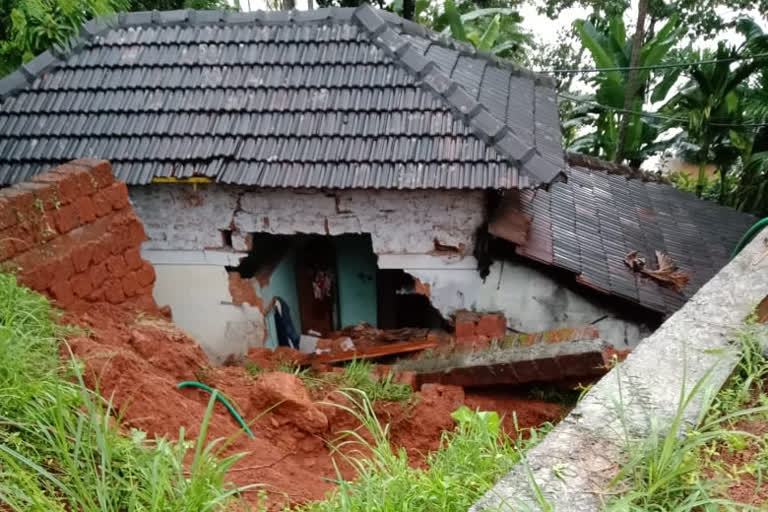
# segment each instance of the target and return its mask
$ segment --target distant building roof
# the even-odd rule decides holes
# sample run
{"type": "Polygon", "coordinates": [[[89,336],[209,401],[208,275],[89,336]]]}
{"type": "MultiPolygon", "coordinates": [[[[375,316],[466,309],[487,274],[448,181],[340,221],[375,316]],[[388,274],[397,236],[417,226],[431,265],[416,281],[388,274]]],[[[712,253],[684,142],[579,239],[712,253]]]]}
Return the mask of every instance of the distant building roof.
{"type": "Polygon", "coordinates": [[[180,11],[129,13],[87,23],[72,50],[61,54],[47,51],[0,82],[0,183],[18,182],[59,162],[79,157],[109,158],[118,178],[132,184],[149,184],[154,177],[206,176],[220,182],[272,187],[389,188],[523,188],[551,182],[565,169],[553,82],[388,13],[366,5],[356,9],[333,8],[299,12],[180,11]]]}
{"type": "Polygon", "coordinates": [[[750,215],[704,200],[653,179],[652,175],[640,175],[629,169],[579,155],[569,155],[570,165],[567,183],[555,183],[547,190],[525,190],[513,199],[531,220],[527,241],[514,250],[521,256],[573,272],[579,282],[601,292],[623,298],[662,313],[674,312],[728,262],[730,254],[740,238],[757,219],[750,215]],[[623,260],[632,251],[639,251],[652,267],[656,265],[655,250],[671,257],[680,270],[690,275],[690,281],[680,292],[630,269],[623,260]]]}

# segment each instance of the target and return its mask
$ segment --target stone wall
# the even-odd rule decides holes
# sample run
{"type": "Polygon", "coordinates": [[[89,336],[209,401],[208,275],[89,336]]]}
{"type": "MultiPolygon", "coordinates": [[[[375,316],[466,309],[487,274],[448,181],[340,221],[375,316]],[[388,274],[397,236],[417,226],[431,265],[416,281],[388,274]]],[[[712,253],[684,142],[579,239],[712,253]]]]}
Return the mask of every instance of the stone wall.
{"type": "Polygon", "coordinates": [[[109,162],[103,160],[79,159],[34,177],[31,181],[0,190],[0,260],[4,270],[16,273],[19,282],[54,299],[59,307],[67,308],[102,301],[118,304],[129,302],[140,308],[156,308],[152,295],[155,274],[153,266],[141,258],[140,245],[146,238],[141,222],[131,208],[126,184],[114,181],[109,162]]]}
{"type": "Polygon", "coordinates": [[[378,254],[425,254],[445,250],[463,255],[471,254],[474,232],[483,222],[484,200],[483,191],[439,191],[355,190],[330,192],[315,190],[261,189],[220,185],[197,185],[156,184],[131,188],[131,198],[138,214],[144,221],[150,240],[144,247],[148,250],[200,250],[223,246],[222,231],[231,231],[233,250],[245,251],[248,247],[248,234],[258,232],[277,234],[309,233],[335,235],[350,233],[370,233],[374,252],[378,254]]]}

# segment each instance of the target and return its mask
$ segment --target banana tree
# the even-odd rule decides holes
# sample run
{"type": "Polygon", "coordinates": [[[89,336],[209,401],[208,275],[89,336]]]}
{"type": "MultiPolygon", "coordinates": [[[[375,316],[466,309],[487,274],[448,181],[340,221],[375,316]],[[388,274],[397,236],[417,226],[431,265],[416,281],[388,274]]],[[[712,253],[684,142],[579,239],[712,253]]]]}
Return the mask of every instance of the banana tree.
{"type": "Polygon", "coordinates": [[[455,39],[471,43],[478,49],[504,57],[523,57],[519,54],[522,49],[533,45],[533,36],[521,28],[522,18],[516,9],[503,7],[493,8],[475,9],[462,14],[453,0],[445,0],[442,12],[435,19],[434,28],[445,34],[449,34],[455,39]]]}
{"type": "MultiPolygon", "coordinates": [[[[596,132],[575,141],[575,145],[591,154],[610,160],[615,160],[618,143],[620,118],[624,109],[629,73],[624,69],[630,66],[632,44],[621,16],[614,16],[604,29],[600,31],[591,21],[577,20],[573,25],[583,45],[590,53],[597,68],[607,70],[594,76],[591,81],[596,87],[594,101],[602,107],[592,114],[592,125],[596,132]]],[[[642,44],[635,81],[638,85],[630,103],[630,111],[639,113],[630,116],[626,133],[624,154],[631,165],[638,166],[646,156],[647,150],[659,134],[659,122],[641,115],[648,87],[651,81],[651,70],[644,68],[661,64],[670,51],[684,36],[685,28],[679,26],[677,18],[673,16],[652,38],[642,44]]],[[[654,96],[665,95],[675,80],[662,80],[654,89],[654,96]]]]}

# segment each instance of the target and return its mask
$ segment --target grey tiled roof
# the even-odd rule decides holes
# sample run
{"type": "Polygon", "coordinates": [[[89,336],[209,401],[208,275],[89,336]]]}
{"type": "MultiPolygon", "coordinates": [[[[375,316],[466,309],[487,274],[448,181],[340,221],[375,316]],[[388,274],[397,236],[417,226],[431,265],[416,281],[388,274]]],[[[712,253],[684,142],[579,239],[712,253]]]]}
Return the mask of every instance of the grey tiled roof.
{"type": "Polygon", "coordinates": [[[555,180],[565,168],[561,146],[556,100],[552,82],[522,70],[509,63],[367,5],[356,9],[334,8],[300,12],[266,12],[182,11],[121,14],[115,17],[87,22],[73,49],[60,56],[48,51],[0,82],[0,183],[18,182],[57,163],[79,156],[110,159],[118,178],[132,184],[148,184],[155,176],[207,176],[221,182],[273,187],[478,188],[532,187],[555,180]]]}
{"type": "Polygon", "coordinates": [[[573,272],[579,282],[601,292],[622,298],[662,313],[674,312],[728,262],[730,254],[740,238],[757,219],[752,216],[696,197],[667,184],[644,180],[591,168],[571,165],[567,183],[554,183],[547,192],[541,189],[521,191],[520,200],[523,211],[532,217],[528,241],[516,247],[516,252],[522,256],[573,272]],[[690,281],[680,292],[630,270],[624,263],[625,256],[632,251],[639,251],[655,269],[655,254],[657,250],[671,256],[681,271],[689,273],[690,281]]]}

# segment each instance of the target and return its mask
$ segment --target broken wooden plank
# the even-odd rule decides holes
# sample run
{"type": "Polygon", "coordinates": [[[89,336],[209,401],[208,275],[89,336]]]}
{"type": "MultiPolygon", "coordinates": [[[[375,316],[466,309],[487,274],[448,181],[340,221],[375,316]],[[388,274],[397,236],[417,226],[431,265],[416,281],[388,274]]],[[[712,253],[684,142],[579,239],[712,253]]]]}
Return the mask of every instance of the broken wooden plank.
{"type": "Polygon", "coordinates": [[[395,343],[374,347],[327,354],[314,355],[310,356],[304,364],[328,364],[340,362],[350,361],[358,359],[371,359],[393,355],[403,354],[415,352],[438,347],[437,341],[419,341],[417,342],[411,342],[395,343]]]}

